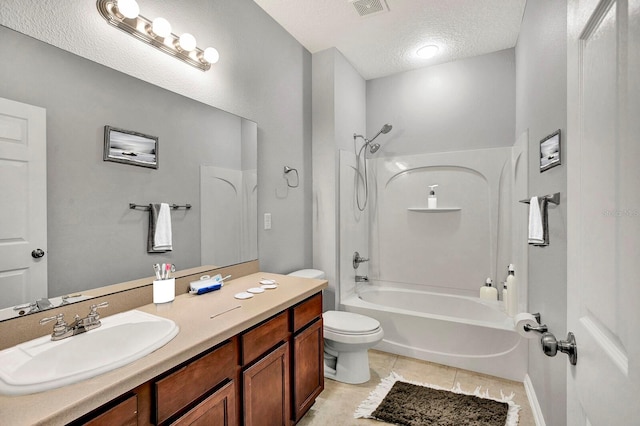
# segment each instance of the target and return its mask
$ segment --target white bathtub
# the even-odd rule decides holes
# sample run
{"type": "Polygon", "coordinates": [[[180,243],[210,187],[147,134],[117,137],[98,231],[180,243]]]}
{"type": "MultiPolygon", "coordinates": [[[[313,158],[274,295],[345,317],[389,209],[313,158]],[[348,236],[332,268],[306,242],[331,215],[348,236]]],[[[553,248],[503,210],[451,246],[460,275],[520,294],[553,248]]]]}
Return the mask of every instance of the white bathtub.
{"type": "Polygon", "coordinates": [[[342,306],[346,311],[359,313],[377,319],[382,325],[384,332],[384,340],[374,348],[380,350],[522,382],[525,377],[527,365],[527,342],[514,329],[513,320],[504,313],[499,302],[486,302],[478,298],[368,285],[362,287],[359,294],[342,301],[342,306]]]}

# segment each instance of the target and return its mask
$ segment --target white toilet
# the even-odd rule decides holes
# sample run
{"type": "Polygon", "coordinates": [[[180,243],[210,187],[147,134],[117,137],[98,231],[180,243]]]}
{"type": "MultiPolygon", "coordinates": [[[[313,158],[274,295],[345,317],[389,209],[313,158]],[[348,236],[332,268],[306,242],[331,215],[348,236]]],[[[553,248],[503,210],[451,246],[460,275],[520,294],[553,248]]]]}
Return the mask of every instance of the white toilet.
{"type": "MultiPolygon", "coordinates": [[[[359,314],[341,311],[328,311],[323,313],[324,355],[324,376],[337,381],[352,384],[358,384],[366,382],[370,379],[368,356],[367,350],[374,346],[382,340],[384,333],[378,321],[372,318],[359,314]]],[[[293,272],[288,275],[306,278],[322,279],[326,276],[323,271],[312,269],[305,269],[293,272]]]]}

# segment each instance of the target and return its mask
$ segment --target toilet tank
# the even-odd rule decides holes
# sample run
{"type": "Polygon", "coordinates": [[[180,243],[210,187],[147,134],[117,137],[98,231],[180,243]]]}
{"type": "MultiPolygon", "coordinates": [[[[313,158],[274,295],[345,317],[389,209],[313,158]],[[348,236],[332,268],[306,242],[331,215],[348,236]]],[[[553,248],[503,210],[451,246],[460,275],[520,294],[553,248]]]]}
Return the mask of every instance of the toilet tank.
{"type": "Polygon", "coordinates": [[[290,273],[287,275],[305,278],[318,279],[324,279],[325,275],[324,271],[319,270],[315,269],[301,269],[303,270],[298,270],[290,273]]]}

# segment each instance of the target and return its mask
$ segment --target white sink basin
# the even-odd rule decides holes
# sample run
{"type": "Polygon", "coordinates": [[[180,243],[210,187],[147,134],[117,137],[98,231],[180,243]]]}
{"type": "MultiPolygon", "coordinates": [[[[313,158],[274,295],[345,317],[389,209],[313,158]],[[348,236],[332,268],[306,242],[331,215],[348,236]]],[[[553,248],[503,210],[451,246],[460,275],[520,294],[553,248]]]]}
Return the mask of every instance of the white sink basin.
{"type": "Polygon", "coordinates": [[[112,370],[132,362],[150,353],[166,344],[177,335],[179,328],[173,321],[137,310],[133,310],[101,319],[102,327],[58,341],[52,341],[49,335],[0,351],[0,395],[22,395],[44,391],[78,382],[112,370]]]}

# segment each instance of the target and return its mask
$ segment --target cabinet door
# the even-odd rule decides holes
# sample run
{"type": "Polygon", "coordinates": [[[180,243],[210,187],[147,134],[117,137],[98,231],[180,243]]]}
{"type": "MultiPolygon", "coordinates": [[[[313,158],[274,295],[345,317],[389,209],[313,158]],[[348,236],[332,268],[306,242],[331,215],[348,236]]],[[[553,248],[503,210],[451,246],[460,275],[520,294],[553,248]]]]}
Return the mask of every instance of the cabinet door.
{"type": "Polygon", "coordinates": [[[297,421],[304,415],[313,404],[317,396],[321,393],[324,388],[324,372],[323,325],[321,317],[310,326],[298,334],[294,336],[293,365],[293,396],[294,420],[297,421]]]}
{"type": "Polygon", "coordinates": [[[243,394],[244,424],[252,426],[262,426],[288,425],[291,424],[289,370],[289,345],[286,341],[243,372],[243,394]]]}
{"type": "Polygon", "coordinates": [[[172,424],[176,426],[208,426],[215,425],[234,426],[238,424],[236,413],[235,392],[235,386],[232,380],[219,390],[215,392],[185,414],[172,424]]]}

